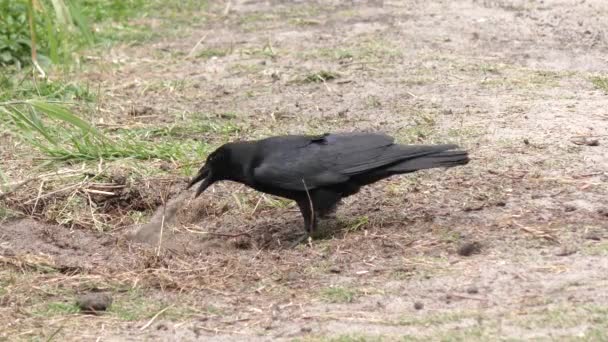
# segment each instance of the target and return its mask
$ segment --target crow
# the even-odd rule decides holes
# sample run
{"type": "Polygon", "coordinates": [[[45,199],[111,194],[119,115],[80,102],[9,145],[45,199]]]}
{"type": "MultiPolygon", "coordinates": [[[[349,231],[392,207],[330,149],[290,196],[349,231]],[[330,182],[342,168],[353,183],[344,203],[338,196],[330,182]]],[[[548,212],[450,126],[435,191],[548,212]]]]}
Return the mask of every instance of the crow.
{"type": "Polygon", "coordinates": [[[213,182],[228,180],[241,183],[261,192],[293,200],[296,202],[303,216],[306,235],[313,233],[317,225],[317,217],[324,217],[335,209],[342,198],[355,194],[362,187],[394,175],[408,173],[424,169],[440,167],[449,167],[467,164],[469,160],[467,151],[455,150],[459,146],[450,144],[438,145],[403,145],[394,143],[394,138],[384,134],[374,133],[343,133],[331,134],[327,133],[322,135],[294,135],[276,136],[254,141],[238,141],[224,144],[210,154],[196,176],[188,183],[188,189],[202,181],[196,192],[195,198],[205,191],[213,182]]]}

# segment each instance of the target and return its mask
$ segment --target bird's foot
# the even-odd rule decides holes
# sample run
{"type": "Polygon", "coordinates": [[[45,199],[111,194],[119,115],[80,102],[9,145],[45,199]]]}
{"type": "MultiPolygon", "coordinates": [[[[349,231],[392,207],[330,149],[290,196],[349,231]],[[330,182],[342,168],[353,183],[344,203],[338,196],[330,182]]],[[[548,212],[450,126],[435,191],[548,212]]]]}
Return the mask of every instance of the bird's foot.
{"type": "Polygon", "coordinates": [[[301,243],[310,239],[310,235],[308,233],[304,233],[301,235],[292,242],[289,246],[290,249],[295,247],[301,244],[301,243]]]}

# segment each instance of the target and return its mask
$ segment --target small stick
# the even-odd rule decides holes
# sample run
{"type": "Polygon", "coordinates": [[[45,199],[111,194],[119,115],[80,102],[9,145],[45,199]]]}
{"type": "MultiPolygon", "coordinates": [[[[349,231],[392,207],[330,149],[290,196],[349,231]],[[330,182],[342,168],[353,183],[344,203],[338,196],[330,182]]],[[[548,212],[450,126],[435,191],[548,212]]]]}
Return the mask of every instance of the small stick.
{"type": "Polygon", "coordinates": [[[192,57],[192,56],[196,50],[200,45],[206,39],[208,35],[208,33],[204,34],[201,39],[196,43],[187,56],[188,57],[192,57]]]}
{"type": "Polygon", "coordinates": [[[27,184],[31,182],[40,178],[41,177],[34,177],[15,184],[10,184],[13,186],[5,192],[0,193],[0,199],[2,199],[6,197],[12,193],[16,191],[27,184]]]}
{"type": "Polygon", "coordinates": [[[155,320],[157,318],[163,313],[167,310],[173,306],[173,305],[174,304],[170,305],[161,310],[152,317],[145,325],[140,328],[140,331],[142,331],[149,327],[155,320]]]}
{"type": "Polygon", "coordinates": [[[32,215],[36,213],[35,212],[37,207],[37,205],[41,196],[42,188],[43,188],[44,180],[42,180],[40,184],[39,191],[38,189],[38,194],[32,210],[32,215]]]}
{"type": "Polygon", "coordinates": [[[227,3],[227,4],[224,10],[223,11],[222,16],[224,16],[224,17],[228,15],[230,11],[231,7],[231,1],[229,0],[227,3]]]}
{"type": "Polygon", "coordinates": [[[163,202],[163,213],[161,219],[161,224],[159,238],[158,247],[156,256],[159,257],[160,255],[162,244],[162,240],[163,236],[165,219],[166,213],[166,206],[167,208],[166,199],[166,192],[160,196],[163,202]]]}
{"type": "Polygon", "coordinates": [[[229,237],[233,237],[246,236],[250,237],[252,236],[248,232],[244,232],[236,234],[228,234],[211,232],[201,231],[190,229],[186,227],[184,227],[185,230],[191,233],[200,234],[212,235],[216,236],[229,237]]]}
{"type": "Polygon", "coordinates": [[[264,197],[262,194],[259,199],[251,213],[250,216],[252,216],[256,213],[257,209],[261,202],[264,197]]]}
{"type": "Polygon", "coordinates": [[[113,192],[110,192],[106,191],[91,189],[84,189],[85,192],[90,193],[103,195],[107,195],[112,196],[117,195],[113,192]]]}

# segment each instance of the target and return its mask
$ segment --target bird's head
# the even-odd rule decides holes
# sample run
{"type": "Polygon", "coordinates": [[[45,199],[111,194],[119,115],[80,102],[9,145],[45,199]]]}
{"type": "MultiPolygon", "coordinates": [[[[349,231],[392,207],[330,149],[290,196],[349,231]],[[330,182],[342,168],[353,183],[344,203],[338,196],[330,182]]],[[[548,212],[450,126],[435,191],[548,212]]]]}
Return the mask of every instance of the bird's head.
{"type": "Polygon", "coordinates": [[[197,197],[216,181],[225,179],[229,179],[231,172],[231,154],[230,149],[223,145],[210,154],[207,158],[205,163],[201,168],[198,173],[190,182],[187,188],[191,187],[195,184],[201,181],[202,182],[197,190],[195,197],[197,197]]]}

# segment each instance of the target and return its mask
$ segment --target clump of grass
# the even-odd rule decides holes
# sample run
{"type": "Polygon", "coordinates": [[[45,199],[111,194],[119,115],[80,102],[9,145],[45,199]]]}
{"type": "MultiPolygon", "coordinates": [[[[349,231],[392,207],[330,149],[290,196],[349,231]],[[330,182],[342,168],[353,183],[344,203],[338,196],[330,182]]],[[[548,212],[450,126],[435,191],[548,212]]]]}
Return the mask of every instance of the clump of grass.
{"type": "Polygon", "coordinates": [[[591,81],[596,88],[603,91],[608,94],[608,77],[596,76],[592,77],[591,76],[591,81]]]}
{"type": "Polygon", "coordinates": [[[340,76],[337,73],[325,70],[321,70],[321,71],[311,73],[305,76],[302,80],[303,83],[317,83],[324,82],[338,78],[340,76]]]}
{"type": "Polygon", "coordinates": [[[411,114],[410,115],[410,119],[412,124],[400,130],[399,135],[405,143],[420,143],[427,142],[435,135],[436,117],[436,113],[433,111],[428,112],[424,110],[418,110],[411,114]]]}
{"type": "Polygon", "coordinates": [[[41,79],[36,79],[28,77],[19,80],[15,75],[4,74],[0,76],[0,101],[9,101],[17,99],[28,99],[41,97],[49,100],[72,101],[80,101],[91,102],[95,100],[96,96],[88,86],[82,86],[76,83],[72,82],[67,83],[59,81],[54,81],[47,78],[41,79]]]}
{"type": "Polygon", "coordinates": [[[45,1],[5,0],[0,0],[0,11],[3,15],[0,21],[0,65],[15,65],[20,66],[26,64],[33,63],[41,74],[45,74],[37,61],[51,61],[56,64],[61,62],[70,60],[70,53],[80,47],[93,42],[93,35],[86,18],[83,14],[78,2],[69,2],[62,0],[45,1]]]}
{"type": "Polygon", "coordinates": [[[229,50],[225,49],[213,48],[208,48],[202,50],[198,52],[196,56],[199,58],[203,58],[208,59],[214,57],[223,57],[229,54],[229,50]]]}
{"type": "Polygon", "coordinates": [[[11,120],[15,127],[14,133],[24,141],[54,160],[113,160],[126,158],[146,160],[151,159],[171,160],[184,159],[193,149],[201,154],[205,152],[207,147],[205,143],[195,142],[193,147],[191,141],[186,145],[186,141],[166,141],[158,143],[151,143],[142,139],[136,134],[127,134],[111,139],[107,136],[63,106],[47,101],[32,100],[28,101],[7,102],[0,103],[0,115],[4,114],[11,120]]]}
{"type": "Polygon", "coordinates": [[[34,309],[31,313],[34,317],[49,318],[72,314],[79,312],[79,308],[77,307],[75,303],[61,302],[51,302],[45,304],[38,308],[34,309]]]}
{"type": "Polygon", "coordinates": [[[353,302],[356,296],[356,291],[345,287],[335,286],[334,286],[323,289],[321,292],[321,298],[325,301],[331,303],[349,303],[353,302]]]}
{"type": "Polygon", "coordinates": [[[201,134],[212,133],[227,135],[239,132],[241,128],[230,121],[227,122],[211,120],[207,120],[203,122],[197,122],[189,124],[178,124],[162,127],[156,127],[149,129],[119,130],[119,132],[123,132],[127,134],[133,134],[137,136],[144,136],[147,138],[160,138],[164,137],[181,138],[198,138],[201,134]]]}
{"type": "Polygon", "coordinates": [[[110,20],[115,22],[127,19],[141,13],[147,2],[143,0],[109,0],[105,1],[91,0],[81,0],[82,14],[92,21],[98,23],[104,21],[110,20]]]}
{"type": "Polygon", "coordinates": [[[365,229],[365,228],[369,223],[369,217],[367,216],[361,216],[351,219],[347,220],[349,221],[344,222],[345,227],[344,230],[348,232],[354,232],[365,229]]]}
{"type": "Polygon", "coordinates": [[[379,108],[383,105],[382,104],[380,100],[379,97],[372,95],[371,95],[366,98],[366,107],[369,109],[374,109],[379,108]]]}
{"type": "Polygon", "coordinates": [[[0,223],[11,217],[11,213],[10,209],[5,206],[4,204],[0,203],[0,223]]]}

